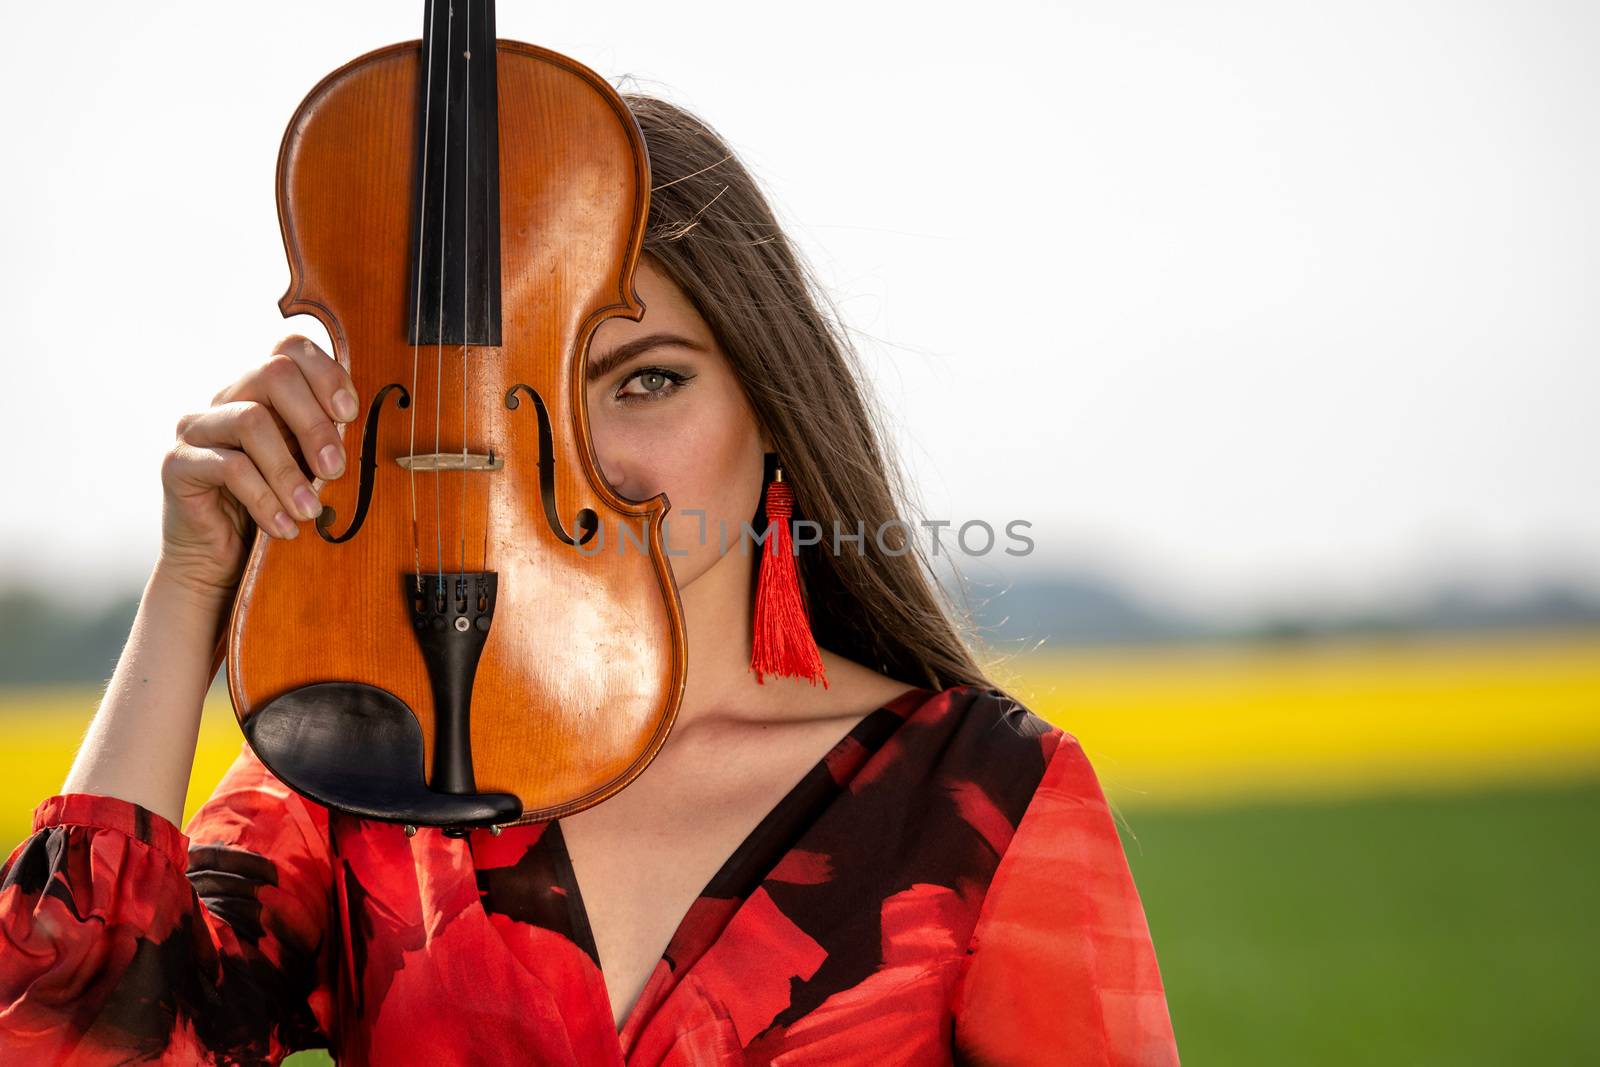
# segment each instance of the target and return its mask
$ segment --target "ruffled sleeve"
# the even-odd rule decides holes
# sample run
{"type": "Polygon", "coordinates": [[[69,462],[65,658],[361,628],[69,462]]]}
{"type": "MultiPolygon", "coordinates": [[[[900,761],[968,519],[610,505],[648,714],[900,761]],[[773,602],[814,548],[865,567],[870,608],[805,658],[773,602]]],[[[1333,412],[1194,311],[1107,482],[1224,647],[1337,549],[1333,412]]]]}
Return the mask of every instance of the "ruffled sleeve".
{"type": "Polygon", "coordinates": [[[298,1048],[329,1047],[334,1024],[330,865],[326,809],[307,803],[272,776],[245,745],[240,755],[184,831],[142,806],[115,798],[84,793],[51,796],[34,811],[34,831],[0,867],[0,1063],[274,1063],[298,1048]]]}
{"type": "Polygon", "coordinates": [[[997,868],[972,935],[966,969],[955,996],[955,1046],[966,1062],[989,1065],[1059,1064],[1077,1067],[1175,1067],[1179,1060],[1164,991],[1142,904],[1097,778],[1075,738],[1063,734],[1043,778],[997,868]]]}

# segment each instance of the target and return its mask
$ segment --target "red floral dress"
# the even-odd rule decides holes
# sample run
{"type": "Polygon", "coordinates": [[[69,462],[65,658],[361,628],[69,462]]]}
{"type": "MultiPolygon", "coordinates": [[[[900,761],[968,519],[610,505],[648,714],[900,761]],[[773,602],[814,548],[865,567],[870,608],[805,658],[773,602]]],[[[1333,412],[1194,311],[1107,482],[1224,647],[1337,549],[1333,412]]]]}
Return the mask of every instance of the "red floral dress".
{"type": "Polygon", "coordinates": [[[1077,742],[992,689],[911,690],[861,720],[753,830],[690,907],[619,1034],[558,820],[456,838],[348,817],[306,801],[268,773],[247,747],[185,830],[133,803],[88,793],[51,796],[36,809],[33,834],[0,867],[0,1064],[267,1063],[298,1049],[328,1047],[341,1065],[726,1065],[1053,1064],[1167,1067],[1179,1061],[1146,919],[1099,785],[1077,742]]]}

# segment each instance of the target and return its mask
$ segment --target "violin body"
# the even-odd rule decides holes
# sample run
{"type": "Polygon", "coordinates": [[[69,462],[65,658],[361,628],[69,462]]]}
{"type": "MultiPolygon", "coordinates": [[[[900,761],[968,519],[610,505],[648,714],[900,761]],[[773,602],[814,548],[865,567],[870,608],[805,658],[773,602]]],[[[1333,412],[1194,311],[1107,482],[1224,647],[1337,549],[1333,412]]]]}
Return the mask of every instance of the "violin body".
{"type": "Polygon", "coordinates": [[[600,471],[588,430],[584,383],[588,339],[613,314],[637,319],[644,311],[632,285],[649,204],[649,166],[642,135],[619,95],[587,67],[534,45],[480,38],[492,50],[497,122],[460,129],[470,97],[419,118],[431,96],[428,41],[375,50],[328,76],[299,107],[284,136],[277,175],[278,211],[292,276],[279,308],[322,321],[360,393],[361,413],[343,428],[347,472],[319,488],[324,509],[315,529],[289,541],[258,534],[240,582],[228,632],[228,686],[244,734],[270,770],[304,795],[362,817],[453,828],[559,817],[587,807],[625,787],[665,742],[680,701],[687,663],[678,590],[661,544],[666,495],[636,503],[613,494],[600,471]],[[458,137],[481,139],[464,170],[430,178],[423,152],[457,143],[440,134],[438,126],[453,117],[458,137]],[[429,227],[470,225],[498,212],[486,240],[444,238],[428,259],[429,227]],[[497,166],[497,202],[491,209],[451,200],[450,185],[476,196],[497,166]],[[477,297],[476,279],[499,287],[477,297]]]}

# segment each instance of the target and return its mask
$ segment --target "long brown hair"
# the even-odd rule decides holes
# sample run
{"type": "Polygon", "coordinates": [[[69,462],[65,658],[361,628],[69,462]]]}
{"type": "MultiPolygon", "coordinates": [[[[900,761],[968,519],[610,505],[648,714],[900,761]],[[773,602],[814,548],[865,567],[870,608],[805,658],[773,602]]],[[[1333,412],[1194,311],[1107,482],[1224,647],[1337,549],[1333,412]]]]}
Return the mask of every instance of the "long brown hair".
{"type": "MultiPolygon", "coordinates": [[[[940,689],[962,684],[993,686],[963,637],[960,617],[934,578],[920,537],[906,537],[904,528],[890,525],[882,538],[892,552],[881,549],[875,535],[885,523],[904,518],[906,480],[865,387],[859,359],[830,298],[777,223],[771,207],[752,176],[710,125],[673,103],[640,93],[623,93],[647,141],[652,177],[652,192],[644,250],[687,295],[707,321],[771,439],[796,499],[796,517],[821,525],[823,543],[800,546],[796,563],[818,645],[906,683],[940,689]],[[860,522],[866,529],[859,554],[851,542],[833,552],[833,530],[854,535],[860,522]]],[[[757,514],[751,528],[764,530],[764,516],[757,514]]]]}

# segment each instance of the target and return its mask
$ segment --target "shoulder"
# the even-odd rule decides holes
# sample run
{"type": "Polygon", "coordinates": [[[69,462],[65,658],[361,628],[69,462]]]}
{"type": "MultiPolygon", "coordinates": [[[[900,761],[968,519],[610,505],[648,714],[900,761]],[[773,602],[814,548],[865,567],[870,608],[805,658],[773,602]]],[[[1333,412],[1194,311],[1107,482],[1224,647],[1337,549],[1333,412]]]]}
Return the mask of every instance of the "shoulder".
{"type": "Polygon", "coordinates": [[[1012,696],[996,688],[962,687],[946,691],[951,707],[947,715],[953,719],[946,763],[969,768],[972,779],[983,783],[993,794],[1010,799],[1013,828],[1050,822],[1063,809],[1111,822],[1098,776],[1075,735],[1037,715],[1012,696]]]}
{"type": "Polygon", "coordinates": [[[1064,741],[1072,741],[1069,734],[1032,712],[1020,700],[998,688],[972,685],[959,685],[936,692],[921,691],[923,698],[911,708],[907,724],[942,735],[946,740],[941,754],[944,759],[973,760],[1015,767],[1016,763],[1037,764],[1041,771],[1064,741]]]}
{"type": "Polygon", "coordinates": [[[992,687],[961,685],[938,691],[923,689],[909,692],[888,706],[887,711],[904,717],[865,775],[867,780],[899,781],[901,789],[924,795],[925,811],[949,809],[981,833],[995,853],[1003,852],[1046,777],[1046,772],[1065,743],[1076,747],[1069,734],[1038,716],[1010,694],[992,687]]]}

